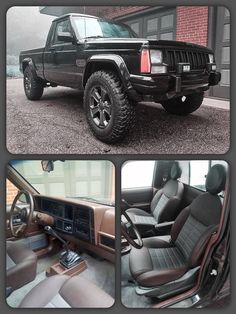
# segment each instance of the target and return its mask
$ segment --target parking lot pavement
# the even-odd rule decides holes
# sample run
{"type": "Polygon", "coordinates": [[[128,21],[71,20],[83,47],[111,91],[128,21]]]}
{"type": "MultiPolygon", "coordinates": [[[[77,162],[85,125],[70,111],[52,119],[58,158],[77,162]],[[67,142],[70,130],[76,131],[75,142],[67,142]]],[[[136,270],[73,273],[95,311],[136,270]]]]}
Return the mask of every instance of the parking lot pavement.
{"type": "Polygon", "coordinates": [[[119,144],[108,145],[101,142],[93,136],[87,124],[82,105],[82,95],[75,90],[59,87],[46,89],[41,100],[37,101],[30,101],[26,99],[23,89],[22,79],[8,79],[7,84],[7,148],[12,153],[27,154],[100,154],[104,153],[113,154],[207,154],[213,153],[218,154],[226,153],[229,148],[230,136],[229,132],[230,114],[229,110],[207,106],[207,99],[205,99],[204,104],[199,110],[189,116],[183,117],[171,115],[165,112],[159,104],[147,103],[137,104],[136,123],[126,138],[119,144]]]}

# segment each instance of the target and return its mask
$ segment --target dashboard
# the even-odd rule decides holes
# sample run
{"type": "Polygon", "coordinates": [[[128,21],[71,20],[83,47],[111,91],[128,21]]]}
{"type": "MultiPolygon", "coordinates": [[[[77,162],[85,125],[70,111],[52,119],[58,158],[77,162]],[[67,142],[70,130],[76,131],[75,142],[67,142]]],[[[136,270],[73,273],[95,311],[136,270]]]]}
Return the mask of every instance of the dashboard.
{"type": "Polygon", "coordinates": [[[68,234],[72,234],[80,239],[88,241],[94,244],[94,215],[92,207],[80,204],[81,205],[71,204],[66,201],[61,201],[54,200],[50,198],[36,198],[37,206],[40,212],[48,214],[54,218],[54,226],[57,231],[60,231],[68,234]]]}
{"type": "Polygon", "coordinates": [[[35,205],[35,210],[48,215],[54,218],[54,229],[66,235],[72,236],[75,239],[94,245],[111,252],[115,251],[115,212],[114,207],[87,201],[74,199],[67,199],[48,197],[40,195],[34,195],[35,205]]]}

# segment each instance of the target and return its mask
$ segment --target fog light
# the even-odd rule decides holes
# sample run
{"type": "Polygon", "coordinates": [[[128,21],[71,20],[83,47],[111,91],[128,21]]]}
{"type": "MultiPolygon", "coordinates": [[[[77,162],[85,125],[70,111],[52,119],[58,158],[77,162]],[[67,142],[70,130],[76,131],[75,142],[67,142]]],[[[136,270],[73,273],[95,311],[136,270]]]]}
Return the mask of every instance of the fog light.
{"type": "Polygon", "coordinates": [[[180,74],[184,72],[190,72],[191,68],[190,69],[190,64],[188,63],[178,63],[177,68],[177,72],[180,74]]]}
{"type": "Polygon", "coordinates": [[[212,71],[216,71],[216,65],[214,64],[212,64],[212,71]]]}
{"type": "Polygon", "coordinates": [[[216,64],[213,64],[209,63],[208,62],[207,67],[208,72],[215,71],[216,71],[216,64]]]}
{"type": "Polygon", "coordinates": [[[154,65],[156,66],[152,66],[151,71],[151,73],[155,74],[159,73],[157,74],[167,73],[167,67],[162,65],[154,65]]]}
{"type": "Polygon", "coordinates": [[[183,72],[189,72],[190,70],[190,65],[183,65],[183,72]]]}

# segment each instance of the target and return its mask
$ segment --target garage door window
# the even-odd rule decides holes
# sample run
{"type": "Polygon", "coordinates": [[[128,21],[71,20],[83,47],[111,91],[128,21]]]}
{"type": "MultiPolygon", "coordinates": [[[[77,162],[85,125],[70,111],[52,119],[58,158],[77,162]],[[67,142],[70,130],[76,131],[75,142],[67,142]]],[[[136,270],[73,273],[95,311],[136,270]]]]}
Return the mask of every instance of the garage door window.
{"type": "Polygon", "coordinates": [[[148,32],[157,31],[158,23],[158,18],[154,18],[147,21],[147,30],[148,32]]]}
{"type": "Polygon", "coordinates": [[[130,26],[133,31],[138,35],[140,34],[139,23],[137,22],[135,23],[131,23],[130,26]]]}
{"type": "Polygon", "coordinates": [[[133,188],[147,187],[151,187],[153,183],[153,175],[154,171],[155,161],[131,161],[126,163],[125,163],[122,168],[122,189],[133,188]]]}
{"type": "Polygon", "coordinates": [[[138,18],[132,20],[128,20],[124,19],[122,21],[130,26],[140,37],[144,37],[150,39],[175,40],[175,25],[176,27],[175,9],[165,11],[161,10],[155,12],[157,13],[144,14],[138,18]]]}
{"type": "Polygon", "coordinates": [[[162,29],[167,28],[173,27],[174,19],[174,18],[173,14],[168,14],[170,15],[165,15],[161,17],[161,27],[162,29]]]}
{"type": "Polygon", "coordinates": [[[167,33],[165,33],[161,34],[160,39],[165,40],[173,40],[173,33],[171,32],[167,33]]]}

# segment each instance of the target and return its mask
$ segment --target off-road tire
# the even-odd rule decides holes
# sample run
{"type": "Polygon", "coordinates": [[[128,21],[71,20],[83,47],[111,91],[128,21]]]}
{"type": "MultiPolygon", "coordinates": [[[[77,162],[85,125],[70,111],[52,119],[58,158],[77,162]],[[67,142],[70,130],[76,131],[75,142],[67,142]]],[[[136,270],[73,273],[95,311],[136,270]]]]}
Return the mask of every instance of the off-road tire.
{"type": "Polygon", "coordinates": [[[186,97],[184,101],[182,100],[183,96],[174,98],[163,102],[161,104],[167,112],[172,114],[179,115],[187,115],[197,110],[201,105],[203,101],[204,97],[204,93],[196,93],[194,94],[187,95],[184,97],[186,97]]]}
{"type": "Polygon", "coordinates": [[[106,143],[113,143],[117,142],[121,140],[125,137],[132,125],[135,117],[135,109],[134,105],[130,103],[126,94],[123,88],[122,84],[117,75],[110,71],[97,71],[92,74],[89,78],[86,84],[84,94],[84,99],[83,99],[86,116],[89,125],[94,135],[100,140],[106,143]],[[92,116],[90,108],[90,102],[92,90],[98,86],[100,86],[105,89],[110,100],[111,118],[110,116],[109,124],[103,129],[96,125],[92,116]]]}
{"type": "Polygon", "coordinates": [[[42,81],[38,78],[36,78],[31,69],[29,66],[27,66],[24,72],[24,89],[26,97],[30,100],[39,100],[43,94],[44,88],[42,81]]]}

